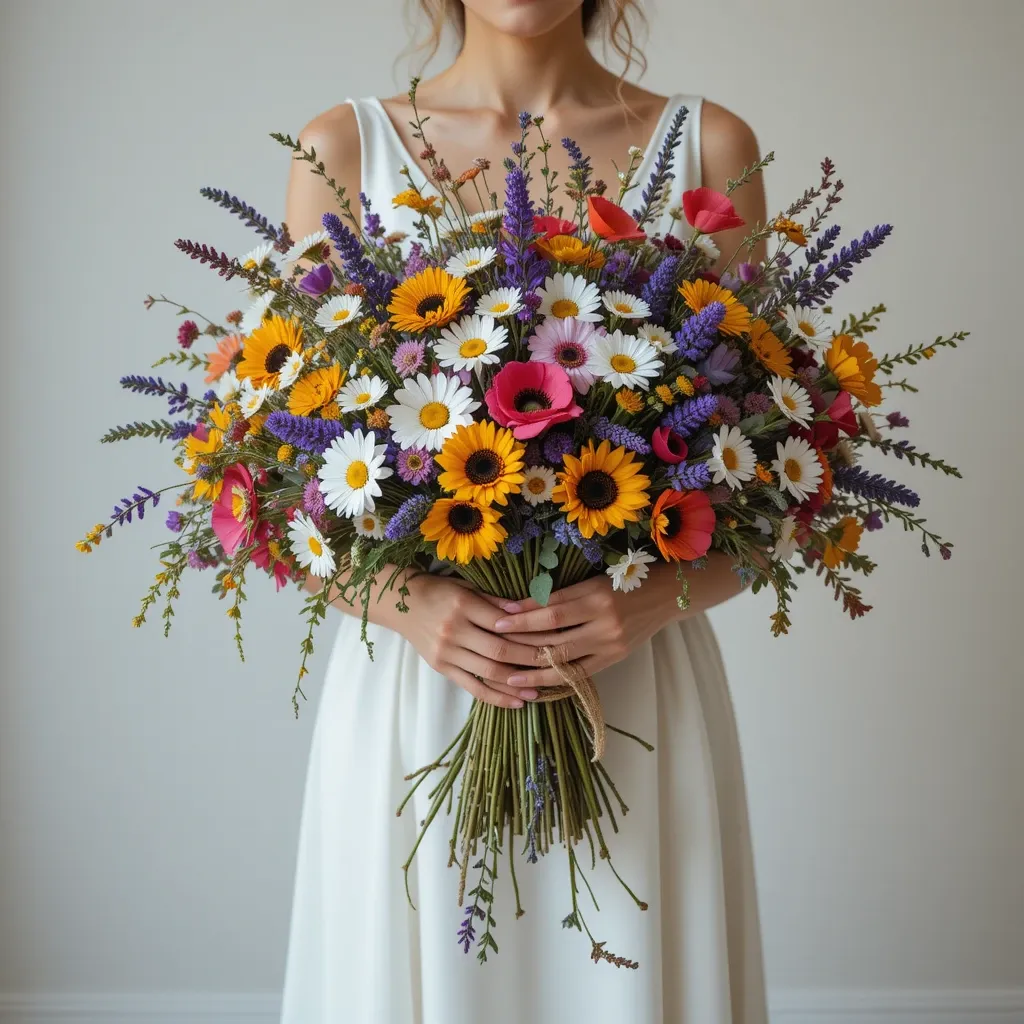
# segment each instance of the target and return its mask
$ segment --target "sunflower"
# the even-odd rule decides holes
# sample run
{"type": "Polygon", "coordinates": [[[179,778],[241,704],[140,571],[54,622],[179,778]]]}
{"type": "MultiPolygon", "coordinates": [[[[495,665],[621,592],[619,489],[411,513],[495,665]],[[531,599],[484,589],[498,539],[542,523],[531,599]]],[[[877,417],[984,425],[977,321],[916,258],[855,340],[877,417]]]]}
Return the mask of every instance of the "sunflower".
{"type": "Polygon", "coordinates": [[[301,353],[303,348],[303,328],[297,319],[286,320],[275,314],[255,329],[244,344],[242,358],[236,369],[239,379],[249,378],[254,386],[268,385],[273,389],[278,388],[280,371],[293,353],[301,353]]]}
{"type": "Polygon", "coordinates": [[[627,521],[634,522],[639,519],[639,510],[649,505],[649,496],[646,490],[651,480],[639,471],[644,467],[625,447],[612,447],[608,440],[603,440],[595,451],[592,440],[584,446],[578,458],[568,453],[563,458],[564,470],[558,473],[559,483],[552,495],[552,501],[559,503],[569,522],[576,521],[582,537],[590,538],[596,533],[604,536],[611,527],[622,529],[627,521]]]}
{"type": "Polygon", "coordinates": [[[565,234],[559,234],[549,238],[539,238],[534,244],[536,249],[545,259],[562,264],[576,266],[581,265],[596,269],[603,268],[606,259],[602,252],[594,250],[593,245],[586,245],[577,237],[565,234]]]}
{"type": "Polygon", "coordinates": [[[794,377],[790,353],[771,330],[765,320],[758,318],[751,322],[749,330],[750,339],[749,346],[754,355],[765,368],[780,378],[787,379],[794,377]]]}
{"type": "Polygon", "coordinates": [[[678,491],[668,488],[659,495],[652,511],[651,532],[658,549],[666,560],[691,561],[702,557],[710,547],[715,526],[715,515],[706,492],[700,491],[678,491]]]}
{"type": "Polygon", "coordinates": [[[454,492],[457,499],[471,500],[487,506],[495,503],[506,506],[508,493],[519,488],[525,479],[523,471],[524,446],[516,441],[511,430],[497,427],[492,421],[481,421],[459,427],[454,434],[445,441],[435,460],[444,470],[437,479],[441,487],[454,492]]]}
{"type": "Polygon", "coordinates": [[[420,532],[426,540],[436,542],[438,558],[466,564],[475,558],[489,559],[499,545],[507,536],[507,532],[500,524],[500,511],[473,501],[443,498],[434,502],[429,513],[420,525],[420,532]]]}
{"type": "Polygon", "coordinates": [[[456,318],[469,294],[469,287],[463,279],[454,277],[440,268],[429,267],[398,285],[392,293],[392,300],[387,309],[392,314],[391,321],[394,330],[418,333],[433,327],[442,327],[456,318]]]}
{"type": "Polygon", "coordinates": [[[732,291],[708,280],[699,279],[694,281],[684,281],[678,289],[686,304],[694,313],[698,313],[711,303],[718,302],[725,306],[725,314],[718,328],[721,333],[730,336],[738,336],[748,332],[750,328],[750,313],[747,307],[738,302],[732,291]]]}
{"type": "Polygon", "coordinates": [[[862,341],[856,341],[848,335],[839,335],[834,338],[830,348],[825,352],[825,360],[829,369],[836,378],[839,388],[869,407],[881,404],[882,399],[881,388],[873,381],[878,364],[866,343],[862,341]]]}
{"type": "Polygon", "coordinates": [[[316,369],[298,379],[292,387],[288,397],[288,410],[292,415],[307,416],[315,411],[322,410],[336,398],[344,379],[340,364],[333,363],[329,366],[316,369]]]}

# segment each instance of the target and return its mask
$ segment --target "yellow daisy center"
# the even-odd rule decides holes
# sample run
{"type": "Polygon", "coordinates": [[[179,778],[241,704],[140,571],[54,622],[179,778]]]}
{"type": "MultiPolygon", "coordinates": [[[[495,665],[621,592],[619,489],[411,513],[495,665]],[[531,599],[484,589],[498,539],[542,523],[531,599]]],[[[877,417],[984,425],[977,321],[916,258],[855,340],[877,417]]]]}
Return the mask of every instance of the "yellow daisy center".
{"type": "Polygon", "coordinates": [[[728,447],[723,449],[721,459],[724,467],[731,472],[735,470],[738,466],[738,457],[735,449],[728,447]]]}
{"type": "Polygon", "coordinates": [[[803,335],[810,337],[816,337],[816,330],[814,324],[807,321],[798,321],[798,327],[803,335]]]}
{"type": "Polygon", "coordinates": [[[633,311],[633,307],[629,304],[624,302],[615,303],[615,310],[620,313],[629,313],[633,311]]]}
{"type": "Polygon", "coordinates": [[[613,370],[618,373],[630,373],[634,371],[637,365],[634,359],[626,354],[619,353],[612,356],[610,360],[610,365],[613,370]]]}
{"type": "Polygon", "coordinates": [[[447,406],[440,402],[433,401],[427,403],[421,408],[419,416],[421,425],[427,429],[438,429],[444,426],[449,422],[450,414],[447,406]]]}
{"type": "Polygon", "coordinates": [[[795,411],[798,405],[791,395],[783,394],[781,401],[784,406],[791,411],[795,411]]]}
{"type": "Polygon", "coordinates": [[[243,267],[244,270],[249,271],[257,268],[258,265],[254,259],[250,258],[251,259],[247,260],[243,267]]]}
{"type": "Polygon", "coordinates": [[[534,495],[540,495],[546,490],[547,484],[545,478],[538,476],[529,478],[526,482],[526,486],[530,493],[534,495]]]}
{"type": "Polygon", "coordinates": [[[351,314],[351,310],[346,308],[337,311],[333,314],[332,319],[334,321],[340,322],[348,319],[351,314]]]}
{"type": "Polygon", "coordinates": [[[412,452],[406,455],[406,465],[407,469],[415,473],[422,469],[424,464],[421,456],[412,452]]]}
{"type": "Polygon", "coordinates": [[[791,458],[786,460],[784,464],[784,473],[791,482],[798,483],[802,478],[802,468],[799,461],[791,458]]]}
{"type": "Polygon", "coordinates": [[[249,508],[249,501],[244,489],[237,487],[232,490],[232,516],[239,522],[245,522],[248,516],[249,508]]]}
{"type": "Polygon", "coordinates": [[[475,234],[483,234],[487,232],[487,226],[483,223],[473,223],[470,228],[471,232],[475,234]]]}
{"type": "Polygon", "coordinates": [[[559,299],[554,302],[551,307],[551,315],[560,318],[576,317],[579,313],[579,307],[577,303],[570,299],[559,299]]]}
{"type": "Polygon", "coordinates": [[[481,262],[481,260],[477,258],[469,259],[464,261],[464,265],[468,268],[477,267],[481,262]]]}
{"type": "Polygon", "coordinates": [[[372,532],[375,527],[375,520],[371,517],[367,516],[362,519],[362,527],[367,532],[372,532]]]}
{"type": "Polygon", "coordinates": [[[468,358],[474,358],[485,352],[487,346],[485,340],[478,338],[472,338],[464,340],[459,348],[459,353],[461,357],[468,358]]]}
{"type": "Polygon", "coordinates": [[[358,404],[365,404],[370,402],[372,395],[368,392],[363,392],[358,394],[355,399],[358,404]]]}
{"type": "Polygon", "coordinates": [[[489,312],[496,313],[502,313],[508,311],[511,305],[507,302],[502,301],[492,304],[489,312]]]}
{"type": "Polygon", "coordinates": [[[320,556],[323,551],[323,547],[319,540],[315,537],[311,536],[308,539],[308,546],[310,551],[316,556],[320,556]]]}
{"type": "Polygon", "coordinates": [[[359,489],[365,486],[369,478],[369,473],[368,468],[365,462],[361,460],[354,460],[349,466],[346,472],[346,481],[349,487],[353,489],[359,489]]]}
{"type": "Polygon", "coordinates": [[[629,565],[625,570],[623,574],[625,578],[630,578],[635,575],[638,566],[634,563],[629,565]]]}

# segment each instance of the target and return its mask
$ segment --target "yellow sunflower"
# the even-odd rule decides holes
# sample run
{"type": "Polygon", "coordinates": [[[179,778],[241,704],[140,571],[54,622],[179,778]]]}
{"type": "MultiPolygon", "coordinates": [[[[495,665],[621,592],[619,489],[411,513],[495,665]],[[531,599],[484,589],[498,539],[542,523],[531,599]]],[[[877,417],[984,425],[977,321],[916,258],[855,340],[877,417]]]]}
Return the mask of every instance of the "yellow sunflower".
{"type": "Polygon", "coordinates": [[[584,245],[581,239],[571,235],[560,234],[547,239],[542,237],[534,243],[537,250],[545,259],[568,265],[582,265],[600,270],[605,264],[604,253],[594,250],[593,245],[584,245]]]}
{"type": "Polygon", "coordinates": [[[605,535],[610,527],[623,528],[627,521],[637,522],[640,510],[649,504],[650,479],[639,471],[644,467],[633,454],[623,447],[613,448],[608,440],[603,440],[595,451],[592,440],[584,446],[578,458],[568,454],[563,457],[564,470],[557,474],[559,482],[552,494],[552,501],[559,503],[569,522],[576,522],[583,538],[590,538],[596,533],[605,535]]]}
{"type": "Polygon", "coordinates": [[[292,415],[307,416],[315,411],[322,410],[333,402],[343,383],[344,377],[341,367],[337,362],[328,366],[316,369],[298,379],[292,386],[288,400],[288,410],[292,415]]]}
{"type": "Polygon", "coordinates": [[[750,337],[749,346],[754,355],[768,371],[784,379],[792,378],[794,374],[790,354],[783,344],[771,330],[765,320],[758,318],[751,322],[749,330],[750,337]]]}
{"type": "Polygon", "coordinates": [[[500,512],[474,501],[445,498],[435,501],[430,511],[420,526],[420,532],[426,540],[436,542],[438,558],[466,564],[475,558],[489,559],[507,536],[507,531],[499,524],[500,512]]]}
{"type": "Polygon", "coordinates": [[[829,369],[836,378],[839,388],[869,407],[881,404],[882,394],[879,385],[874,382],[874,377],[878,364],[866,343],[862,341],[856,341],[848,335],[839,335],[834,338],[830,348],[825,352],[825,360],[829,369]]]}
{"type": "Polygon", "coordinates": [[[441,452],[434,458],[443,470],[438,479],[440,486],[448,491],[454,491],[456,499],[468,499],[488,506],[494,503],[506,506],[508,493],[519,488],[526,478],[522,472],[525,447],[516,441],[511,430],[499,428],[490,420],[461,426],[443,444],[441,452]]]}
{"type": "MultiPolygon", "coordinates": [[[[207,457],[214,455],[223,448],[225,433],[230,425],[230,416],[222,406],[215,403],[210,414],[211,426],[203,425],[201,435],[189,434],[184,443],[185,462],[184,469],[191,475],[197,475],[200,466],[206,464],[207,457]]],[[[193,486],[193,496],[198,499],[217,500],[221,493],[223,481],[219,478],[211,479],[199,477],[193,486]]]]}
{"type": "Polygon", "coordinates": [[[392,300],[388,308],[394,330],[418,333],[433,327],[442,327],[456,318],[469,294],[470,288],[463,279],[454,277],[441,268],[429,267],[396,286],[392,294],[392,300]]]}
{"type": "Polygon", "coordinates": [[[265,384],[275,389],[279,386],[279,372],[292,353],[301,353],[303,348],[303,328],[297,319],[286,320],[275,314],[261,324],[245,341],[242,358],[235,371],[240,379],[248,378],[256,389],[265,384]]]}
{"type": "Polygon", "coordinates": [[[732,291],[710,281],[702,279],[692,281],[685,281],[678,290],[693,313],[698,313],[713,302],[721,302],[725,307],[725,315],[719,327],[721,333],[732,336],[738,336],[747,332],[750,327],[750,313],[747,307],[739,303],[732,291]]]}

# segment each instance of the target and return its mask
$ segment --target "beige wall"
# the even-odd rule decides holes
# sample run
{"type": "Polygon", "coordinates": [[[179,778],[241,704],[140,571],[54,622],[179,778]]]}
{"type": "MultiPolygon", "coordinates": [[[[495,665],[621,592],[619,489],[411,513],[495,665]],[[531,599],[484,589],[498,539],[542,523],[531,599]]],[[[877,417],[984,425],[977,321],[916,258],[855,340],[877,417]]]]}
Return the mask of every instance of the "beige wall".
{"type": "MultiPolygon", "coordinates": [[[[174,318],[141,302],[153,290],[217,315],[241,303],[239,289],[177,255],[170,242],[183,235],[236,251],[249,240],[244,228],[195,194],[204,183],[227,188],[279,219],[288,158],[265,134],[290,130],[346,95],[393,92],[392,42],[402,31],[400,3],[174,0],[4,0],[0,5],[3,274],[3,684],[0,693],[0,993],[114,993],[70,1006],[184,1006],[182,1020],[270,1020],[282,974],[301,785],[327,634],[299,722],[288,706],[299,637],[298,599],[252,587],[247,612],[250,659],[239,664],[222,610],[202,578],[191,579],[170,639],[128,625],[155,566],[148,546],[161,536],[160,522],[133,525],[86,559],[71,544],[128,487],[167,480],[166,453],[147,443],[100,448],[95,441],[109,424],[158,414],[154,404],[119,391],[115,381],[174,345],[174,318]]],[[[830,154],[848,185],[838,220],[852,233],[890,219],[894,238],[840,295],[844,310],[884,300],[892,311],[876,345],[893,350],[962,326],[975,332],[967,348],[924,365],[916,375],[925,392],[900,402],[922,444],[965,468],[963,484],[905,468],[936,527],[958,543],[953,562],[927,561],[896,527],[870,538],[881,566],[867,586],[876,612],[851,625],[812,578],[802,590],[789,639],[770,638],[768,598],[739,598],[713,615],[728,662],[746,755],[770,984],[780,1020],[825,1019],[825,1010],[886,1014],[894,1007],[960,1007],[963,1021],[1024,1015],[1024,820],[1019,509],[1024,505],[1019,414],[1024,365],[1020,326],[1020,101],[1024,4],[1016,0],[883,0],[709,4],[663,0],[653,13],[649,87],[703,93],[741,113],[777,156],[768,181],[771,205],[782,205],[813,180],[819,158],[830,154]]],[[[0,996],[11,1020],[50,1004],[0,996]]]]}

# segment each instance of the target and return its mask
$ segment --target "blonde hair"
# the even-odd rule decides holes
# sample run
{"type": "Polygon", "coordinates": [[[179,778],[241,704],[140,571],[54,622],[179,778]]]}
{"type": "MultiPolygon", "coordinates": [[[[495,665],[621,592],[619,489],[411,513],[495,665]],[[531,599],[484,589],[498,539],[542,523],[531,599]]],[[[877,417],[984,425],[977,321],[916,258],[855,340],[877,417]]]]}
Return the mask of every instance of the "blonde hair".
{"type": "MultiPolygon", "coordinates": [[[[604,44],[610,47],[625,64],[619,78],[619,88],[634,65],[638,67],[641,76],[647,71],[647,59],[636,42],[632,20],[634,16],[640,24],[646,24],[638,0],[582,0],[583,33],[589,38],[601,32],[604,44]]],[[[461,43],[464,30],[465,10],[461,0],[418,0],[418,6],[429,21],[429,31],[426,37],[415,46],[415,50],[424,52],[424,66],[437,54],[446,26],[451,25],[461,43]]]]}

